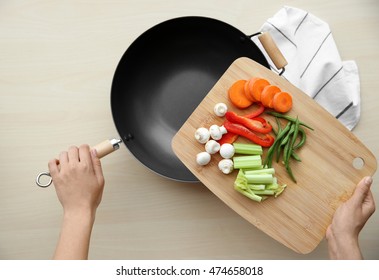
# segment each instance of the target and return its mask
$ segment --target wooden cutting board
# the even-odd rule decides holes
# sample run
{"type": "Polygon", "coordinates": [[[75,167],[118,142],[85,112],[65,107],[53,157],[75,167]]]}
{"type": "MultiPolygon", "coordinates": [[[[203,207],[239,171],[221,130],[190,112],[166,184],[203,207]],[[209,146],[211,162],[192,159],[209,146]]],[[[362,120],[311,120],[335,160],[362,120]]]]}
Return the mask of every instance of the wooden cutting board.
{"type": "MultiPolygon", "coordinates": [[[[247,58],[239,58],[231,65],[191,115],[174,137],[172,141],[172,147],[176,155],[196,177],[218,197],[231,208],[248,221],[267,234],[289,248],[299,253],[305,254],[311,252],[318,245],[325,235],[326,229],[331,222],[333,214],[339,205],[350,197],[357,183],[365,176],[375,174],[377,163],[375,156],[347,129],[335,118],[313,100],[300,90],[278,75],[257,63],[247,58]],[[204,145],[200,144],[195,140],[194,135],[197,128],[204,127],[208,128],[213,124],[221,125],[225,119],[216,116],[213,112],[214,105],[219,102],[224,102],[236,113],[246,114],[256,109],[256,105],[243,111],[232,106],[227,97],[228,88],[238,79],[248,79],[254,76],[266,78],[269,82],[292,94],[293,98],[293,109],[287,114],[296,117],[313,127],[314,131],[306,129],[307,143],[297,151],[303,162],[292,161],[291,166],[298,183],[293,183],[288,176],[282,164],[273,163],[279,183],[288,185],[285,191],[277,198],[272,197],[260,203],[254,202],[234,190],[233,185],[237,172],[227,175],[222,174],[218,169],[217,164],[221,158],[218,154],[212,156],[211,162],[205,166],[198,166],[195,159],[197,153],[204,151],[204,145]],[[363,160],[363,166],[359,169],[353,166],[353,162],[356,158],[363,160]]],[[[265,114],[265,118],[275,125],[275,121],[272,116],[265,114]]],[[[237,142],[248,142],[240,136],[237,142]]]]}

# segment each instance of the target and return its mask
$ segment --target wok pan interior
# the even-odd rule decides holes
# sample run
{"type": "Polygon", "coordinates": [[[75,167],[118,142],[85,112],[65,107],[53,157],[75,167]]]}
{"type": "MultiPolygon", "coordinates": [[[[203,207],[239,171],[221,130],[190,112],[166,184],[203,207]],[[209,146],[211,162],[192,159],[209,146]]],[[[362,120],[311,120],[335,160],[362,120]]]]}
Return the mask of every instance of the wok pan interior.
{"type": "Polygon", "coordinates": [[[248,57],[268,67],[268,63],[256,45],[241,32],[228,24],[213,19],[201,17],[184,17],[166,21],[155,26],[148,30],[135,40],[126,51],[119,63],[114,76],[111,93],[111,104],[113,117],[116,127],[126,146],[135,157],[147,167],[159,174],[171,179],[188,182],[197,182],[197,178],[188,170],[176,156],[172,150],[171,143],[172,138],[209,91],[234,60],[243,56],[248,57]]]}

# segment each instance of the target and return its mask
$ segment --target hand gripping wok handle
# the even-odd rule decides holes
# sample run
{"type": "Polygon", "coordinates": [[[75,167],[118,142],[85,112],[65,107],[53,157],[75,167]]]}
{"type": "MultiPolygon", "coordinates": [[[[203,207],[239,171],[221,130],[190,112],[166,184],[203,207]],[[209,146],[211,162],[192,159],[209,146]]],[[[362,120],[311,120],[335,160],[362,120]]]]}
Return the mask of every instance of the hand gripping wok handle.
{"type": "Polygon", "coordinates": [[[260,41],[265,50],[273,62],[276,68],[279,69],[283,69],[281,75],[284,71],[284,67],[289,63],[287,61],[277,46],[275,42],[271,36],[269,32],[264,32],[257,37],[260,41]]]}
{"type": "MultiPolygon", "coordinates": [[[[95,149],[97,154],[98,158],[101,158],[105,156],[118,149],[119,149],[120,145],[122,141],[118,139],[113,139],[109,140],[106,140],[92,147],[91,149],[95,149]]],[[[40,187],[46,188],[47,187],[52,183],[52,179],[49,172],[43,172],[39,174],[38,175],[36,179],[36,184],[40,187]],[[45,177],[49,177],[49,178],[47,183],[42,183],[41,181],[41,177],[45,177]]]]}

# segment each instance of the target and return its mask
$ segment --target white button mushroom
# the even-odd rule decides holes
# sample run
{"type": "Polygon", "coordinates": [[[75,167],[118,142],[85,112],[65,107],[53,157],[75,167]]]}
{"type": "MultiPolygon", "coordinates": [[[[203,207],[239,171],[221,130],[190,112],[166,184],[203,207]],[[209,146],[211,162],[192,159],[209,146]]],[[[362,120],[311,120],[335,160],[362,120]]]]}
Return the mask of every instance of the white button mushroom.
{"type": "Polygon", "coordinates": [[[199,143],[204,144],[209,140],[210,136],[210,134],[209,130],[203,127],[201,127],[197,129],[195,133],[195,138],[199,143]]]}
{"type": "Polygon", "coordinates": [[[214,112],[217,116],[222,117],[224,116],[227,111],[227,109],[228,109],[226,104],[224,103],[217,103],[214,107],[214,112]]]}
{"type": "Polygon", "coordinates": [[[223,159],[219,162],[218,167],[224,174],[229,174],[234,170],[233,165],[233,161],[230,159],[223,159]]]}
{"type": "Polygon", "coordinates": [[[212,125],[209,130],[211,138],[215,140],[219,140],[221,139],[223,134],[227,133],[227,131],[224,126],[212,125]]]}
{"type": "Polygon", "coordinates": [[[220,154],[223,158],[228,159],[234,156],[235,150],[233,145],[228,143],[226,143],[222,145],[220,149],[220,154]]]}
{"type": "Polygon", "coordinates": [[[210,162],[211,158],[211,155],[209,153],[205,152],[201,152],[197,154],[196,159],[197,164],[202,165],[206,165],[210,162]]]}
{"type": "Polygon", "coordinates": [[[220,149],[220,145],[217,141],[213,140],[209,140],[205,145],[205,149],[209,154],[213,154],[217,153],[220,149]]]}

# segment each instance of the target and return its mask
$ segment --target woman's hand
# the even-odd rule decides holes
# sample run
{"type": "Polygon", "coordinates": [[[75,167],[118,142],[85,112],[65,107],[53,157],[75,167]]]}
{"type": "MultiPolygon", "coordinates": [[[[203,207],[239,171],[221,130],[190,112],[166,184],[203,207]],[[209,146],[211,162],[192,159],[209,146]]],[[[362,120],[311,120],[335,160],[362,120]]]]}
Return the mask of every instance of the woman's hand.
{"type": "Polygon", "coordinates": [[[73,146],[67,151],[61,153],[58,159],[51,160],[48,164],[58,198],[63,207],[64,213],[63,222],[60,236],[54,257],[56,259],[87,259],[88,255],[90,238],[97,208],[100,204],[104,187],[104,179],[100,161],[96,154],[95,150],[90,151],[89,145],[83,145],[78,148],[73,146]]]}
{"type": "Polygon", "coordinates": [[[329,255],[331,259],[361,259],[363,258],[359,247],[358,236],[360,232],[369,218],[375,212],[375,203],[370,188],[372,181],[372,177],[364,177],[358,184],[351,198],[340,206],[335,213],[331,224],[327,229],[326,234],[326,238],[328,242],[329,255]]]}

